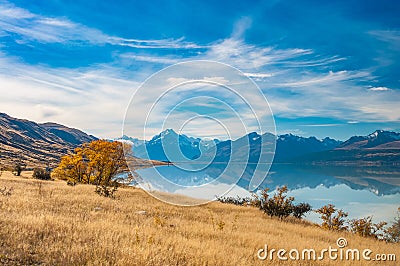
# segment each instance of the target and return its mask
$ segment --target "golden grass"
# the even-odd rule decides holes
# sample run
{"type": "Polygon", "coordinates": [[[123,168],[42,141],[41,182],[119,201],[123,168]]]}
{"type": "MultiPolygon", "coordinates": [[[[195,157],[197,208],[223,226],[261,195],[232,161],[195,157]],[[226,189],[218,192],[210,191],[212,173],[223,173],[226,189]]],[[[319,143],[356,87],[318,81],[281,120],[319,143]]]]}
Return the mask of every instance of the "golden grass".
{"type": "MultiPolygon", "coordinates": [[[[14,188],[11,196],[0,195],[0,264],[13,265],[25,264],[42,265],[274,265],[278,264],[311,265],[333,265],[337,263],[326,259],[322,261],[280,261],[276,258],[272,261],[267,260],[261,261],[256,256],[257,250],[268,244],[269,248],[299,249],[312,248],[319,250],[330,247],[336,248],[336,240],[340,237],[345,237],[349,243],[348,248],[370,249],[377,253],[394,253],[400,260],[399,245],[355,236],[351,234],[326,231],[308,222],[299,223],[269,218],[257,209],[250,207],[242,207],[215,202],[203,206],[191,207],[181,207],[165,204],[153,198],[140,189],[130,188],[119,188],[116,200],[101,197],[94,193],[94,187],[89,185],[67,186],[64,181],[42,181],[12,176],[10,172],[4,172],[0,179],[0,188],[14,188]]],[[[356,262],[336,261],[341,265],[368,265],[365,261],[356,262]]],[[[381,265],[395,265],[395,262],[386,262],[381,265]]],[[[27,178],[31,173],[23,173],[27,178]]],[[[370,264],[376,265],[377,261],[370,264]]]]}

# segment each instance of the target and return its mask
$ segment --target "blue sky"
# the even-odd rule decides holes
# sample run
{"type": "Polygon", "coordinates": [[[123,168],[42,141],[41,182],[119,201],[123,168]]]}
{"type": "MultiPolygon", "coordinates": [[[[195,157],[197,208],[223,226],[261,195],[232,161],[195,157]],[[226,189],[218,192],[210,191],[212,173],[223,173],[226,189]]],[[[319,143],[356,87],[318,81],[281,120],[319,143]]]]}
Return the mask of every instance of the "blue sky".
{"type": "MultiPolygon", "coordinates": [[[[278,133],[292,133],[305,136],[330,137],[345,139],[353,135],[365,135],[377,129],[400,131],[400,4],[396,1],[333,1],[325,3],[318,1],[206,1],[115,1],[49,1],[0,1],[0,112],[41,122],[53,121],[78,128],[101,137],[115,137],[121,135],[122,122],[131,94],[153,73],[173,64],[189,60],[213,60],[232,65],[254,80],[267,98],[274,116],[278,133]]],[[[145,113],[147,106],[138,106],[137,111],[145,113]]],[[[160,92],[148,90],[149,94],[160,92]]],[[[158,132],[156,126],[151,132],[158,132]]]]}

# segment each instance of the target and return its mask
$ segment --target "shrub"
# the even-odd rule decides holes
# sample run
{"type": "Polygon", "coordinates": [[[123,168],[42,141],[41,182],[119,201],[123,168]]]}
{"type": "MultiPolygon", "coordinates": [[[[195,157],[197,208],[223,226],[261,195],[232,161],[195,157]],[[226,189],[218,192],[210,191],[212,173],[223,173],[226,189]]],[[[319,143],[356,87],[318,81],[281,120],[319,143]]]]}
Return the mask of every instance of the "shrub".
{"type": "Polygon", "coordinates": [[[246,206],[251,204],[251,198],[248,197],[242,198],[238,196],[236,197],[220,197],[218,196],[216,197],[217,201],[224,203],[234,204],[235,205],[246,206]]]}
{"type": "Polygon", "coordinates": [[[217,197],[217,200],[223,203],[227,203],[236,205],[247,206],[251,206],[256,207],[263,211],[270,216],[276,216],[282,219],[292,214],[295,218],[301,219],[305,214],[311,210],[311,205],[307,203],[301,203],[297,205],[293,205],[294,197],[287,197],[288,190],[287,186],[277,187],[277,191],[271,199],[268,194],[269,188],[266,188],[261,191],[260,195],[253,193],[251,198],[248,197],[242,198],[238,196],[236,197],[217,197]]]}
{"type": "Polygon", "coordinates": [[[300,204],[293,206],[293,216],[299,219],[301,219],[307,212],[311,211],[311,205],[307,203],[300,203],[300,204]]]}
{"type": "Polygon", "coordinates": [[[46,170],[48,169],[38,168],[34,168],[32,177],[34,178],[42,180],[50,180],[51,178],[50,171],[46,170]]]}
{"type": "Polygon", "coordinates": [[[389,242],[399,243],[400,241],[400,207],[399,207],[397,212],[397,216],[394,220],[392,224],[389,228],[385,230],[386,235],[385,240],[389,242]]]}
{"type": "Polygon", "coordinates": [[[321,214],[321,218],[323,221],[321,225],[321,227],[326,229],[340,231],[347,230],[347,226],[343,225],[345,224],[345,219],[348,215],[348,213],[347,213],[342,210],[340,210],[336,209],[334,205],[330,204],[328,204],[315,211],[316,212],[320,214],[321,214]]]}
{"type": "Polygon", "coordinates": [[[372,216],[369,216],[364,218],[358,219],[354,219],[350,221],[350,231],[361,236],[366,237],[381,238],[383,237],[382,230],[383,232],[383,227],[388,223],[384,222],[381,222],[376,224],[372,222],[372,216]]]}
{"type": "Polygon", "coordinates": [[[288,190],[287,186],[277,187],[277,191],[272,198],[269,198],[268,189],[264,189],[261,194],[260,203],[260,207],[264,212],[270,216],[276,216],[282,218],[289,216],[293,211],[293,206],[292,202],[294,201],[294,197],[287,197],[286,193],[288,190]]]}
{"type": "Polygon", "coordinates": [[[115,198],[115,192],[116,192],[118,187],[118,183],[116,182],[115,181],[113,185],[110,184],[106,185],[97,185],[95,189],[95,192],[101,196],[112,198],[115,198]]]}
{"type": "Polygon", "coordinates": [[[7,187],[3,187],[5,188],[3,189],[0,188],[0,194],[3,196],[10,196],[12,195],[13,189],[12,187],[7,189],[7,187]]]}
{"type": "Polygon", "coordinates": [[[20,176],[23,170],[24,171],[26,168],[26,164],[25,164],[21,162],[17,162],[14,167],[13,170],[13,174],[16,176],[20,176]]]}

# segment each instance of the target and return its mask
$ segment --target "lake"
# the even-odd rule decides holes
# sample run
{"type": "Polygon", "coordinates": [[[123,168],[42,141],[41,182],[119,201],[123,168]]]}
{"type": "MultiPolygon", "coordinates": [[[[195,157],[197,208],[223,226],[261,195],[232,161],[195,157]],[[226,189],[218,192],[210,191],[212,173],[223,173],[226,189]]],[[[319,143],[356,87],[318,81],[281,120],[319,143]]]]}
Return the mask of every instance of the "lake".
{"type": "MultiPolygon", "coordinates": [[[[277,186],[287,185],[289,189],[288,196],[294,196],[297,203],[304,202],[310,203],[314,209],[330,203],[349,213],[349,218],[359,218],[372,215],[375,222],[384,221],[392,221],[400,204],[400,167],[391,166],[381,167],[321,166],[307,166],[287,164],[257,165],[232,164],[228,168],[226,164],[194,165],[179,165],[173,166],[165,166],[143,169],[137,171],[142,180],[140,186],[161,200],[175,204],[186,205],[178,201],[174,202],[170,197],[159,196],[156,192],[160,191],[181,194],[199,199],[198,204],[213,200],[218,196],[238,196],[243,197],[250,196],[249,187],[259,185],[258,189],[270,188],[272,193],[277,186]]],[[[320,222],[317,214],[310,213],[305,217],[311,221],[320,222]]]]}

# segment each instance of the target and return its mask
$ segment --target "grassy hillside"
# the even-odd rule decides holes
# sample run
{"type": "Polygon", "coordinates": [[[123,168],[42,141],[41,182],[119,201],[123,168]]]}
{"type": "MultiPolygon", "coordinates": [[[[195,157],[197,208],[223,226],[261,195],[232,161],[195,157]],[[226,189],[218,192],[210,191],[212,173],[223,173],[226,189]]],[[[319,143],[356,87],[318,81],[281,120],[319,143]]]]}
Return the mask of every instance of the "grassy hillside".
{"type": "MultiPolygon", "coordinates": [[[[24,172],[25,178],[18,178],[5,171],[0,178],[0,188],[13,188],[10,196],[0,195],[0,264],[11,265],[27,264],[42,265],[203,265],[274,265],[278,264],[315,265],[312,261],[288,262],[280,261],[276,258],[272,261],[266,260],[262,261],[257,258],[257,250],[268,244],[269,248],[299,249],[312,248],[319,250],[330,247],[337,248],[336,241],[339,237],[345,237],[348,242],[348,248],[370,249],[375,253],[394,253],[400,261],[399,245],[389,244],[371,239],[362,238],[346,233],[329,232],[307,222],[280,221],[268,217],[255,208],[230,205],[217,202],[197,207],[179,207],[166,204],[156,200],[138,188],[122,188],[118,191],[116,200],[101,197],[94,193],[94,187],[87,185],[68,186],[62,181],[40,181],[27,178],[32,174],[24,172]]],[[[336,261],[341,265],[357,265],[355,261],[336,261]]],[[[326,259],[318,264],[331,265],[335,262],[326,259]]],[[[367,265],[366,261],[359,261],[358,265],[367,265]]],[[[381,265],[396,265],[392,262],[386,262],[381,265]]]]}

